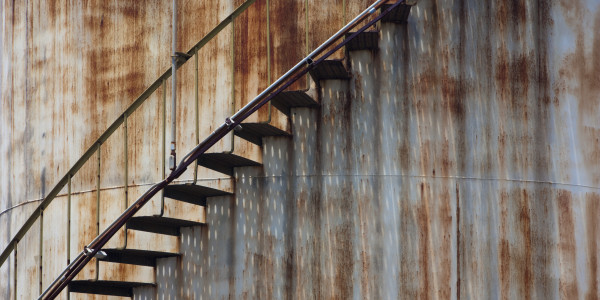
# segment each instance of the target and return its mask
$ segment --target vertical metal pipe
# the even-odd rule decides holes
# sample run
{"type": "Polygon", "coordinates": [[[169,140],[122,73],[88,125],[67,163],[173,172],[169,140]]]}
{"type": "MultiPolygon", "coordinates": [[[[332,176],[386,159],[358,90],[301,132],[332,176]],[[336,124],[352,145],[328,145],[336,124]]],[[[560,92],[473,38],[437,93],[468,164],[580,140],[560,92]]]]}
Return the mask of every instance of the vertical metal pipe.
{"type": "MultiPolygon", "coordinates": [[[[305,3],[305,47],[306,49],[305,56],[308,56],[310,53],[309,32],[309,4],[308,0],[306,0],[305,3]]],[[[310,88],[310,75],[306,74],[305,78],[306,82],[306,90],[308,91],[310,88]]]]}
{"type": "Polygon", "coordinates": [[[177,38],[177,0],[173,0],[172,29],[172,71],[171,77],[172,89],[171,118],[171,138],[171,152],[169,164],[172,171],[176,168],[176,156],[175,152],[176,136],[176,84],[177,58],[176,54],[177,38]]]}
{"type": "MultiPolygon", "coordinates": [[[[123,113],[123,122],[124,136],[123,140],[124,146],[123,150],[124,152],[124,204],[123,211],[128,208],[128,121],[127,123],[128,117],[127,113],[123,113]]],[[[127,233],[127,224],[124,228],[124,244],[118,249],[126,249],[128,240],[127,233]]]]}
{"type": "Polygon", "coordinates": [[[72,175],[68,173],[68,182],[67,186],[68,194],[67,202],[68,200],[67,207],[67,235],[66,240],[67,260],[67,265],[70,264],[70,253],[71,231],[71,209],[72,202],[71,204],[72,190],[72,175]]]}
{"type": "Polygon", "coordinates": [[[40,295],[43,291],[42,286],[43,258],[43,231],[44,213],[43,208],[40,213],[40,220],[39,218],[40,225],[40,229],[39,250],[39,272],[38,276],[39,280],[39,292],[38,292],[40,295]]]}
{"type": "MultiPolygon", "coordinates": [[[[67,255],[67,265],[71,264],[70,263],[70,253],[71,231],[71,205],[72,183],[72,176],[69,172],[68,177],[68,197],[67,202],[68,200],[67,212],[68,216],[67,217],[68,221],[67,222],[67,238],[66,236],[67,243],[66,247],[67,255]]],[[[70,294],[68,291],[66,294],[68,300],[70,299],[70,294]]]]}
{"type": "Polygon", "coordinates": [[[166,175],[166,120],[166,87],[167,89],[166,83],[166,79],[162,84],[162,135],[161,133],[162,141],[162,175],[161,179],[164,179],[166,175]]]}
{"type": "Polygon", "coordinates": [[[101,145],[102,144],[98,143],[97,154],[97,174],[96,187],[97,191],[96,196],[96,202],[97,207],[96,211],[97,235],[99,235],[100,231],[100,195],[101,181],[100,183],[101,177],[101,145]]]}
{"type": "Polygon", "coordinates": [[[17,265],[18,257],[18,240],[15,244],[14,251],[14,290],[13,292],[14,300],[16,300],[18,299],[17,295],[17,291],[18,291],[17,287],[18,279],[17,281],[18,275],[18,268],[17,270],[18,264],[17,265]]]}
{"type": "MultiPolygon", "coordinates": [[[[98,143],[97,154],[97,182],[96,207],[97,205],[96,213],[97,237],[100,233],[100,200],[101,178],[101,143],[98,143]]],[[[98,281],[99,277],[99,260],[95,258],[96,264],[96,274],[95,281],[98,281]]]]}
{"type": "MultiPolygon", "coordinates": [[[[167,83],[165,79],[161,85],[162,91],[162,132],[161,136],[162,152],[161,179],[164,179],[166,176],[166,95],[167,83]]],[[[161,196],[160,213],[153,215],[161,217],[164,215],[164,190],[161,190],[161,196]]]]}
{"type": "Polygon", "coordinates": [[[266,34],[267,40],[267,81],[270,86],[271,82],[271,49],[270,28],[270,1],[268,0],[266,2],[266,24],[267,36],[266,34]]]}
{"type": "Polygon", "coordinates": [[[343,6],[342,10],[343,14],[343,20],[342,27],[345,23],[346,25],[346,0],[343,0],[342,6],[343,6]]]}
{"type": "Polygon", "coordinates": [[[128,206],[128,133],[127,114],[123,114],[124,138],[124,198],[125,196],[124,202],[124,206],[125,204],[124,211],[128,206]]]}
{"type": "MultiPolygon", "coordinates": [[[[195,74],[195,128],[196,140],[196,144],[200,144],[199,129],[199,75],[198,54],[197,50],[194,55],[195,74]]],[[[198,172],[198,162],[196,159],[194,166],[194,179],[193,184],[197,184],[198,172]]]]}
{"type": "MultiPolygon", "coordinates": [[[[267,62],[266,66],[267,72],[267,84],[270,85],[271,83],[271,54],[270,43],[271,45],[270,38],[270,4],[269,0],[266,0],[266,34],[267,56],[267,62]]],[[[266,121],[260,121],[260,123],[266,124],[270,124],[272,119],[272,106],[271,102],[266,104],[268,112],[267,113],[268,116],[266,121]]]]}

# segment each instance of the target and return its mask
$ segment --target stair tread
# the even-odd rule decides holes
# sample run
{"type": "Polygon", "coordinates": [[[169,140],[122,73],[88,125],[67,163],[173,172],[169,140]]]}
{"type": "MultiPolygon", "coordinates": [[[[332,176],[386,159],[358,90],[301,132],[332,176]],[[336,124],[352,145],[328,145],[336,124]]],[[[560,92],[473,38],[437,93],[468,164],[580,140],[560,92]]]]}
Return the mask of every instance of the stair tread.
{"type": "Polygon", "coordinates": [[[350,75],[343,64],[342,60],[324,60],[309,71],[310,74],[315,81],[326,80],[334,80],[336,79],[341,80],[345,80],[350,79],[350,75]]]}
{"type": "MultiPolygon", "coordinates": [[[[389,13],[383,17],[382,16],[381,22],[396,23],[406,23],[409,15],[410,13],[411,5],[405,4],[404,3],[399,5],[395,8],[389,13]]],[[[393,4],[386,4],[381,7],[382,12],[383,11],[389,8],[393,4]]]]}
{"type": "Polygon", "coordinates": [[[96,281],[80,280],[76,280],[69,283],[69,292],[80,293],[94,294],[114,296],[131,297],[133,296],[133,288],[137,287],[148,286],[156,286],[152,283],[134,282],[112,281],[106,281],[102,280],[96,281]]]}
{"type": "Polygon", "coordinates": [[[267,123],[241,123],[242,130],[235,130],[235,135],[240,137],[244,139],[257,145],[262,146],[262,138],[268,136],[291,136],[291,134],[267,123]]]}
{"type": "Polygon", "coordinates": [[[237,167],[252,166],[260,166],[261,164],[257,162],[232,153],[205,153],[198,158],[199,165],[228,175],[233,177],[233,168],[237,167]]]}
{"type": "MultiPolygon", "coordinates": [[[[364,31],[356,36],[355,38],[349,41],[346,45],[347,50],[351,51],[358,50],[373,50],[378,49],[379,37],[379,31],[364,31]]],[[[355,32],[351,32],[345,35],[347,39],[355,32]]]]}
{"type": "Polygon", "coordinates": [[[164,196],[170,198],[181,201],[202,206],[206,206],[206,198],[209,197],[224,196],[231,195],[231,193],[224,191],[200,185],[188,183],[189,184],[175,184],[169,185],[165,188],[164,192],[164,196]]]}
{"type": "Polygon", "coordinates": [[[271,100],[272,105],[285,114],[289,116],[291,108],[298,107],[318,107],[319,103],[316,101],[304,91],[286,91],[280,93],[271,100]]]}
{"type": "Polygon", "coordinates": [[[156,259],[160,258],[173,257],[179,256],[178,253],[155,251],[150,250],[134,249],[102,249],[107,255],[107,257],[103,259],[99,259],[102,261],[147,266],[156,267],[156,259]]]}
{"type": "Polygon", "coordinates": [[[176,236],[179,236],[181,227],[188,227],[206,225],[203,223],[186,220],[172,218],[155,216],[141,216],[139,217],[132,217],[127,223],[127,227],[128,229],[144,231],[176,236]]]}

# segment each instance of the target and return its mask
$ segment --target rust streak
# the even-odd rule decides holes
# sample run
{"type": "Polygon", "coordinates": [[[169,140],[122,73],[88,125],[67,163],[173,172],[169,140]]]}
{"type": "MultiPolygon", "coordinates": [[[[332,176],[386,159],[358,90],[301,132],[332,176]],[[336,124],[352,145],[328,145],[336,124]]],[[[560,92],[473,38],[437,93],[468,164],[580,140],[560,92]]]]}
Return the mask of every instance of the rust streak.
{"type": "Polygon", "coordinates": [[[600,195],[596,194],[588,194],[586,197],[586,218],[587,256],[587,264],[589,267],[589,272],[587,275],[589,289],[585,296],[586,299],[600,299],[599,280],[599,271],[598,273],[599,266],[598,255],[600,251],[600,247],[598,245],[598,239],[600,236],[600,224],[599,220],[600,212],[600,195]]]}
{"type": "Polygon", "coordinates": [[[458,183],[456,183],[456,242],[457,246],[456,255],[456,266],[457,264],[456,274],[457,280],[456,278],[457,299],[460,299],[461,291],[461,259],[460,255],[461,251],[461,241],[460,237],[461,237],[460,229],[461,224],[460,220],[460,196],[458,183]]]}
{"type": "Polygon", "coordinates": [[[560,258],[559,265],[561,272],[559,283],[559,289],[560,297],[564,299],[575,299],[579,298],[578,291],[576,265],[576,249],[574,225],[572,206],[573,201],[571,192],[564,190],[558,192],[559,228],[559,246],[558,244],[560,258]]]}
{"type": "Polygon", "coordinates": [[[531,219],[530,212],[529,196],[527,190],[522,190],[522,195],[519,207],[520,211],[519,214],[519,229],[521,230],[522,240],[522,246],[524,253],[522,253],[523,257],[520,259],[519,263],[521,267],[521,279],[522,289],[520,295],[524,299],[530,299],[533,286],[532,255],[531,219]]]}
{"type": "Polygon", "coordinates": [[[499,255],[499,266],[500,272],[499,276],[500,280],[500,290],[502,299],[508,299],[510,298],[508,294],[510,285],[510,247],[508,239],[508,228],[509,224],[508,215],[508,206],[509,196],[507,192],[503,190],[500,193],[500,200],[499,204],[500,208],[500,236],[499,255]]]}
{"type": "Polygon", "coordinates": [[[417,210],[419,234],[419,280],[420,284],[419,299],[429,299],[431,290],[430,281],[431,262],[429,260],[429,255],[431,254],[430,243],[430,224],[431,224],[428,199],[427,195],[429,188],[425,189],[425,183],[420,183],[421,199],[421,203],[417,210]]]}

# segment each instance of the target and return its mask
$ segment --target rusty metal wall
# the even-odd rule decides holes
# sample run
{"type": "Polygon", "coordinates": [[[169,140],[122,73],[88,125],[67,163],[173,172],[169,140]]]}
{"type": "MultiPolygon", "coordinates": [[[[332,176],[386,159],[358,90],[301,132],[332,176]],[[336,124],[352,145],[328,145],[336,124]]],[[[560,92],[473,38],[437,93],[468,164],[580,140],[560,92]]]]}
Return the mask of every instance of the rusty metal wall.
{"type": "MultiPolygon", "coordinates": [[[[327,81],[319,91],[321,110],[295,109],[290,121],[274,109],[263,108],[252,121],[270,121],[276,126],[294,131],[293,139],[269,138],[261,149],[228,137],[214,151],[231,150],[262,160],[265,167],[236,170],[235,196],[209,199],[208,227],[184,230],[179,243],[139,236],[143,244],[161,242],[182,251],[181,271],[173,261],[160,262],[156,276],[167,284],[157,288],[158,295],[188,298],[361,298],[599,298],[600,176],[600,50],[600,4],[595,1],[528,1],[422,0],[413,8],[407,25],[381,24],[380,50],[335,54],[348,61],[354,78],[349,82],[327,81]],[[180,271],[175,278],[164,275],[180,271]]],[[[4,246],[36,205],[23,203],[41,198],[127,105],[169,66],[170,1],[17,2],[2,1],[0,137],[0,212],[21,203],[25,204],[0,215],[0,249],[4,246]]],[[[189,149],[231,113],[366,6],[370,1],[257,0],[253,6],[198,54],[198,96],[196,100],[193,60],[180,69],[178,149],[189,149]],[[195,132],[194,100],[200,104],[199,132],[195,132]]],[[[123,129],[102,146],[100,227],[104,227],[125,207],[123,181],[129,182],[129,202],[161,177],[161,124],[163,87],[128,120],[128,178],[123,178],[123,129]]],[[[73,179],[72,255],[95,236],[97,157],[93,157],[73,179]]],[[[243,1],[188,1],[180,5],[180,50],[185,51],[243,1]]],[[[44,242],[43,285],[48,284],[66,263],[65,197],[59,197],[44,216],[44,242]]],[[[18,248],[18,298],[32,298],[39,294],[39,227],[37,223],[18,248]]],[[[0,270],[0,298],[12,298],[15,271],[13,257],[0,270]]],[[[146,271],[101,265],[101,276],[150,276],[146,271]]],[[[161,211],[158,197],[143,210],[146,215],[161,211]]],[[[95,278],[97,270],[92,263],[80,278],[95,278]]],[[[217,173],[200,171],[201,179],[221,178],[217,173]]],[[[191,181],[194,172],[190,169],[182,179],[191,181]]],[[[121,245],[124,233],[110,243],[121,245]]],[[[304,89],[308,83],[299,81],[295,88],[304,89]]],[[[139,290],[140,299],[152,291],[139,290]]]]}
{"type": "Polygon", "coordinates": [[[294,109],[292,119],[293,141],[282,138],[266,139],[263,151],[264,168],[237,169],[236,197],[209,200],[208,227],[184,232],[181,248],[201,253],[183,257],[183,278],[198,278],[183,282],[184,298],[358,298],[391,299],[415,298],[592,299],[600,298],[598,267],[600,216],[599,144],[600,108],[597,25],[600,19],[600,5],[594,1],[559,2],[543,1],[422,1],[412,11],[408,25],[382,25],[379,52],[352,52],[348,58],[354,75],[350,82],[328,81],[321,86],[321,110],[294,109]]]}

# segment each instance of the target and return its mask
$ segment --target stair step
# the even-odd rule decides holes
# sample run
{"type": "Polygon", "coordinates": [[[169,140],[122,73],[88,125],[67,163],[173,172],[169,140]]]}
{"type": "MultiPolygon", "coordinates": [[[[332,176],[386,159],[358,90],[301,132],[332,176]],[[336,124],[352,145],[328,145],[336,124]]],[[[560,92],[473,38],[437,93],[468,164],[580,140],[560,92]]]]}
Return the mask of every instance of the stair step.
{"type": "Polygon", "coordinates": [[[343,64],[341,60],[324,60],[313,68],[309,72],[313,79],[313,80],[317,82],[321,80],[330,80],[334,79],[345,80],[350,79],[350,75],[343,64]]]}
{"type": "MultiPolygon", "coordinates": [[[[410,5],[404,4],[400,4],[394,9],[389,13],[381,19],[381,22],[396,23],[406,23],[412,6],[410,5]]],[[[386,4],[381,7],[382,12],[383,11],[389,8],[393,4],[386,4]]]]}
{"type": "MultiPolygon", "coordinates": [[[[379,31],[364,31],[356,36],[355,38],[351,40],[346,44],[346,48],[348,51],[363,50],[374,50],[378,49],[379,35],[379,31]]],[[[348,38],[355,33],[351,32],[351,33],[346,34],[346,38],[348,38]]]]}
{"type": "Polygon", "coordinates": [[[292,136],[287,132],[282,130],[267,123],[241,123],[242,130],[235,130],[235,135],[240,137],[248,141],[257,145],[262,146],[262,138],[268,136],[292,136]]]}
{"type": "Polygon", "coordinates": [[[81,280],[77,281],[73,281],[68,285],[69,292],[80,293],[114,296],[129,297],[133,297],[133,288],[137,287],[150,286],[156,286],[154,284],[135,282],[107,281],[88,281],[81,280]]]}
{"type": "Polygon", "coordinates": [[[222,196],[231,195],[231,193],[216,189],[199,185],[191,184],[173,184],[166,187],[164,191],[164,196],[170,198],[178,200],[184,202],[204,206],[206,206],[206,197],[222,196]]]}
{"type": "Polygon", "coordinates": [[[319,103],[316,101],[305,92],[303,91],[287,91],[281,93],[274,97],[271,101],[272,105],[285,114],[289,116],[291,108],[298,107],[318,107],[319,103]]]}
{"type": "Polygon", "coordinates": [[[198,158],[198,163],[202,166],[225,174],[233,177],[233,170],[235,167],[254,166],[260,166],[261,164],[246,158],[239,156],[235,154],[227,153],[205,153],[198,158]]]}
{"type": "Polygon", "coordinates": [[[156,233],[175,236],[180,236],[180,227],[189,227],[196,226],[205,225],[205,223],[191,221],[172,218],[153,216],[142,216],[140,217],[132,217],[127,223],[127,228],[132,230],[136,230],[156,233]]]}
{"type": "Polygon", "coordinates": [[[154,267],[156,266],[156,259],[160,258],[173,257],[179,256],[179,253],[163,252],[146,250],[134,249],[102,249],[107,255],[107,257],[103,259],[99,259],[102,261],[127,264],[147,266],[154,267]]]}

